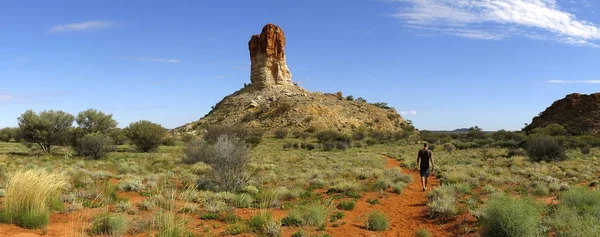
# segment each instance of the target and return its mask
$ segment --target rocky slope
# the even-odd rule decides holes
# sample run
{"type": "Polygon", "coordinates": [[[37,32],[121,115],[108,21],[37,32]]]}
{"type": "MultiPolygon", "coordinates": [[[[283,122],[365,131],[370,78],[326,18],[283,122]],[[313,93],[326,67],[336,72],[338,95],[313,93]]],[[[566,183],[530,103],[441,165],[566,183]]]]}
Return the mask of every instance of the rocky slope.
{"type": "Polygon", "coordinates": [[[240,124],[269,131],[281,128],[285,128],[291,131],[303,131],[312,127],[317,130],[332,129],[347,131],[361,127],[390,131],[399,130],[406,121],[393,109],[380,108],[380,107],[362,102],[344,99],[341,92],[333,94],[325,93],[312,93],[298,86],[292,82],[292,75],[286,64],[285,48],[285,36],[281,28],[272,24],[268,24],[263,29],[261,34],[252,36],[248,44],[250,53],[251,65],[251,83],[240,90],[226,97],[221,101],[204,117],[197,121],[175,129],[175,132],[186,132],[204,129],[211,124],[225,124],[229,125],[240,124]]]}
{"type": "Polygon", "coordinates": [[[575,93],[567,95],[564,99],[555,101],[554,103],[538,116],[534,117],[531,123],[525,127],[524,131],[530,131],[535,128],[542,127],[555,123],[563,125],[570,133],[575,135],[586,134],[600,135],[600,92],[588,95],[575,93]]]}

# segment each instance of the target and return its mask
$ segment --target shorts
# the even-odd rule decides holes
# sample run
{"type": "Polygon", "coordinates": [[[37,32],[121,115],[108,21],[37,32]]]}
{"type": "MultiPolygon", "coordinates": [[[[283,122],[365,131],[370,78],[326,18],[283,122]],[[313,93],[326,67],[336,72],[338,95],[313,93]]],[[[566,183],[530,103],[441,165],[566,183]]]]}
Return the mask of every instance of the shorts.
{"type": "Polygon", "coordinates": [[[421,167],[420,170],[420,176],[423,177],[428,177],[430,175],[430,171],[429,167],[421,167]]]}

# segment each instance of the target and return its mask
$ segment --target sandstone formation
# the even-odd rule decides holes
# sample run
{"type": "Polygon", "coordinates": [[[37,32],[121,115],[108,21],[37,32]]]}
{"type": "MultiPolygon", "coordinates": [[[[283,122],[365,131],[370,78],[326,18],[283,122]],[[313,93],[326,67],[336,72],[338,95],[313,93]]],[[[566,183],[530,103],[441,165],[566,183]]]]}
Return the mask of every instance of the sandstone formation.
{"type": "Polygon", "coordinates": [[[319,131],[328,129],[349,132],[357,128],[363,128],[384,131],[396,131],[404,129],[408,123],[392,108],[385,109],[364,102],[344,99],[342,92],[332,93],[312,93],[291,82],[291,74],[286,64],[285,49],[285,37],[282,29],[270,23],[263,28],[261,35],[254,35],[249,42],[249,47],[251,62],[251,84],[227,96],[217,103],[209,113],[199,120],[175,129],[171,132],[177,133],[206,131],[207,127],[211,125],[239,125],[255,128],[259,128],[267,132],[283,128],[289,131],[319,131]]]}
{"type": "Polygon", "coordinates": [[[285,47],[285,36],[283,30],[279,27],[273,24],[268,24],[263,27],[261,34],[257,35],[253,35],[248,43],[249,47],[251,63],[251,85],[260,88],[270,87],[276,85],[292,85],[292,75],[286,64],[285,47]]]}
{"type": "Polygon", "coordinates": [[[569,133],[576,135],[587,134],[600,135],[600,93],[597,93],[589,95],[574,93],[568,95],[563,99],[555,101],[554,103],[538,116],[534,117],[531,123],[524,130],[529,131],[539,127],[544,127],[550,124],[555,123],[563,125],[569,133]]]}

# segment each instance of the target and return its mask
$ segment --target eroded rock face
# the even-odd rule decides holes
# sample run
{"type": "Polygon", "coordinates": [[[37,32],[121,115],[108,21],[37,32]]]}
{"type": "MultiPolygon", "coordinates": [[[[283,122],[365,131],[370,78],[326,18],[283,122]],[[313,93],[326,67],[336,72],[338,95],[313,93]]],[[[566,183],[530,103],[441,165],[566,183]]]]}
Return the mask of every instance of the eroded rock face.
{"type": "Polygon", "coordinates": [[[600,93],[591,94],[589,95],[573,93],[560,100],[555,101],[554,103],[538,116],[532,119],[532,123],[525,127],[524,131],[530,131],[536,128],[543,127],[555,123],[563,125],[568,131],[570,133],[578,135],[581,134],[585,134],[600,135],[600,93]]]}
{"type": "Polygon", "coordinates": [[[251,81],[252,85],[262,88],[278,85],[293,85],[291,80],[292,76],[290,71],[287,66],[284,48],[285,48],[285,36],[283,30],[279,27],[273,24],[268,24],[264,26],[260,35],[253,35],[248,43],[249,47],[251,63],[251,81]]]}

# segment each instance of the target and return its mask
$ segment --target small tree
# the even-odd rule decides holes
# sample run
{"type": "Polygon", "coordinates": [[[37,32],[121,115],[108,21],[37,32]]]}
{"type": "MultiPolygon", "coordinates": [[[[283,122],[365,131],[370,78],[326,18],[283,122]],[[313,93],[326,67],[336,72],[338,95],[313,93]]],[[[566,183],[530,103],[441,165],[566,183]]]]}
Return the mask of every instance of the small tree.
{"type": "Polygon", "coordinates": [[[212,170],[211,176],[209,180],[213,189],[217,191],[234,191],[242,188],[248,179],[245,170],[249,160],[249,149],[244,141],[236,137],[228,135],[221,135],[213,146],[212,152],[200,142],[194,142],[186,147],[186,159],[192,160],[196,162],[201,161],[211,166],[212,170]]]}
{"type": "Polygon", "coordinates": [[[0,141],[7,142],[9,142],[14,139],[16,141],[20,140],[19,139],[19,128],[5,127],[7,128],[4,128],[0,129],[0,141]]]}
{"type": "Polygon", "coordinates": [[[36,144],[45,152],[49,153],[54,146],[61,144],[67,139],[74,120],[74,116],[63,111],[54,111],[56,110],[43,111],[37,114],[31,110],[28,110],[18,118],[18,121],[20,130],[20,134],[23,140],[36,144]]]}
{"type": "Polygon", "coordinates": [[[167,133],[166,129],[159,125],[146,120],[142,120],[140,121],[131,123],[125,130],[125,134],[130,140],[140,151],[144,152],[148,152],[156,149],[163,141],[167,133]]]}
{"type": "Polygon", "coordinates": [[[526,151],[532,161],[537,161],[535,162],[544,161],[548,162],[564,160],[567,158],[565,154],[564,149],[555,138],[548,136],[544,136],[540,137],[532,137],[527,146],[526,151]]]}
{"type": "Polygon", "coordinates": [[[108,134],[112,131],[111,130],[117,128],[117,122],[112,118],[112,114],[106,114],[102,112],[95,109],[90,109],[80,112],[75,120],[80,128],[82,128],[85,134],[95,133],[99,133],[108,134]]]}
{"type": "Polygon", "coordinates": [[[98,159],[104,156],[109,152],[113,151],[115,147],[114,145],[114,141],[107,135],[99,133],[92,133],[86,135],[78,142],[80,147],[78,152],[82,155],[86,156],[87,158],[94,159],[98,159]]]}

